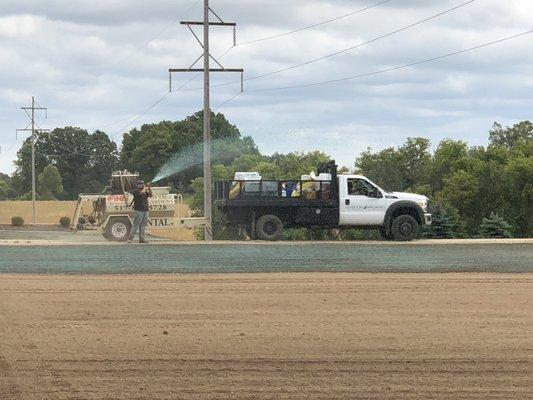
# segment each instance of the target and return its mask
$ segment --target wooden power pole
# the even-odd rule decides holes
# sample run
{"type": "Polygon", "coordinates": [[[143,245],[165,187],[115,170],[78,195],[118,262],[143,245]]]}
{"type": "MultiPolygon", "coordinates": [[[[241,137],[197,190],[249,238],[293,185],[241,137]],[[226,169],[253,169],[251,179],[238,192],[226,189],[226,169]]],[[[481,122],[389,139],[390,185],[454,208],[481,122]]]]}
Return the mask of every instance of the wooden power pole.
{"type": "Polygon", "coordinates": [[[45,132],[49,132],[49,130],[41,129],[35,121],[35,110],[44,110],[47,114],[47,108],[39,106],[34,97],[32,97],[32,105],[29,107],[21,107],[26,113],[31,120],[31,121],[27,127],[23,129],[17,129],[17,132],[31,132],[31,159],[32,181],[32,208],[33,224],[36,225],[36,179],[35,156],[35,145],[36,133],[45,132]],[[38,129],[35,129],[37,125],[38,129]]]}
{"type": "Polygon", "coordinates": [[[204,78],[204,118],[203,125],[204,155],[203,159],[204,175],[204,216],[209,222],[205,229],[205,241],[212,241],[212,190],[211,167],[211,133],[210,80],[210,72],[236,72],[241,73],[241,81],[245,70],[241,69],[225,69],[210,53],[210,26],[229,26],[234,28],[234,46],[236,40],[235,35],[236,23],[228,23],[223,21],[209,6],[209,0],[204,0],[204,18],[203,22],[189,21],[181,21],[180,23],[187,26],[198,42],[203,48],[203,54],[199,56],[189,68],[181,69],[169,69],[170,78],[174,72],[203,72],[204,78]],[[198,37],[191,27],[200,25],[203,26],[203,43],[198,37]],[[204,64],[203,69],[193,68],[203,56],[204,64]],[[211,58],[220,67],[215,69],[210,68],[210,62],[211,58]],[[213,22],[209,21],[211,13],[219,20],[213,22]]]}

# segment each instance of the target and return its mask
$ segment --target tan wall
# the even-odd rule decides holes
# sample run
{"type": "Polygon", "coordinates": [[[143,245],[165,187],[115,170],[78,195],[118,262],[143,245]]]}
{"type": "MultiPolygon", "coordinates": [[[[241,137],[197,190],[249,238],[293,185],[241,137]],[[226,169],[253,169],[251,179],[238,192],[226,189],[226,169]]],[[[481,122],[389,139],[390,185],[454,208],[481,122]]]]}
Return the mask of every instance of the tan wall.
{"type": "MultiPolygon", "coordinates": [[[[59,225],[60,217],[67,216],[72,219],[76,205],[76,201],[36,201],[37,224],[48,224],[59,225]]],[[[11,218],[14,216],[21,216],[24,220],[26,224],[31,224],[33,220],[32,213],[32,201],[0,201],[0,224],[11,224],[11,218]]],[[[196,240],[194,236],[194,231],[185,229],[161,228],[153,227],[149,229],[153,235],[175,240],[196,240]]],[[[184,203],[180,207],[179,217],[189,217],[189,208],[184,203]]]]}
{"type": "MultiPolygon", "coordinates": [[[[60,217],[67,216],[72,219],[76,205],[76,201],[37,201],[36,206],[37,224],[59,224],[60,217]]],[[[14,216],[19,216],[23,218],[26,224],[31,224],[33,220],[32,211],[32,201],[2,201],[0,204],[0,224],[11,224],[11,218],[14,216]]]]}

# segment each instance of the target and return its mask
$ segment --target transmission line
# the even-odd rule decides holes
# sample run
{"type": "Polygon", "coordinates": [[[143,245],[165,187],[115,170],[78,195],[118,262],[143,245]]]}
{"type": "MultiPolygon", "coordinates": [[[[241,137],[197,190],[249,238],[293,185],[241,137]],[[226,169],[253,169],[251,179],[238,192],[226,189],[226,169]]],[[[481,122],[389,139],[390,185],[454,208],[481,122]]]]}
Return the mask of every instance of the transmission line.
{"type": "Polygon", "coordinates": [[[214,112],[218,111],[218,110],[226,105],[245,92],[243,91],[241,91],[226,100],[217,106],[213,111],[214,112]]]}
{"type": "MultiPolygon", "coordinates": [[[[116,125],[123,122],[129,121],[129,123],[121,128],[121,129],[110,135],[109,134],[109,138],[114,137],[121,133],[130,126],[137,121],[162,102],[173,93],[181,91],[188,85],[198,78],[202,73],[198,73],[176,89],[172,89],[165,93],[163,96],[153,103],[146,109],[140,113],[123,119],[113,123],[105,125],[100,129],[111,126],[116,125]]],[[[233,45],[227,49],[217,58],[221,59],[236,47],[233,45]]]]}
{"type": "Polygon", "coordinates": [[[317,23],[282,33],[269,36],[253,40],[237,43],[237,46],[252,44],[273,39],[282,37],[324,25],[346,18],[380,6],[394,0],[384,0],[369,6],[347,13],[340,16],[317,23]]]}
{"type": "Polygon", "coordinates": [[[173,93],[169,91],[167,91],[164,95],[142,112],[139,114],[132,120],[126,125],[109,136],[111,138],[115,137],[121,133],[126,129],[139,120],[154,108],[161,103],[168,97],[173,93]]]}
{"type": "Polygon", "coordinates": [[[269,88],[246,90],[249,92],[272,91],[277,90],[282,90],[302,88],[335,83],[377,75],[395,71],[431,62],[451,57],[457,55],[462,54],[511,40],[533,33],[533,29],[525,32],[489,42],[465,49],[449,53],[439,56],[395,67],[383,69],[363,74],[336,79],[305,84],[273,88],[269,88]]]}
{"type": "MultiPolygon", "coordinates": [[[[56,142],[52,139],[50,133],[49,135],[49,139],[51,143],[55,146],[68,153],[68,155],[76,155],[90,158],[94,156],[94,154],[92,155],[83,153],[70,149],[64,147],[56,142]]],[[[92,150],[90,149],[92,148],[87,148],[83,150],[82,151],[92,150]]],[[[67,154],[63,154],[64,157],[67,154]]],[[[60,155],[62,154],[58,154],[58,156],[60,155]]]]}
{"type": "Polygon", "coordinates": [[[333,57],[352,50],[356,49],[402,32],[437,18],[441,16],[452,12],[476,1],[477,0],[470,0],[466,2],[421,20],[383,35],[359,44],[313,59],[288,67],[268,73],[259,75],[246,79],[247,81],[261,78],[284,72],[304,66],[333,57]]]}
{"type": "MultiPolygon", "coordinates": [[[[408,25],[359,44],[313,59],[275,71],[247,78],[244,78],[244,81],[250,81],[292,70],[330,58],[367,45],[397,34],[432,20],[466,6],[476,1],[477,0],[470,0],[463,3],[408,25]]],[[[242,81],[232,81],[212,86],[215,87],[220,87],[240,83],[242,81]]],[[[201,88],[190,88],[192,89],[187,89],[187,91],[199,90],[201,88]]]]}
{"type": "MultiPolygon", "coordinates": [[[[139,46],[135,47],[138,49],[143,48],[149,45],[153,41],[164,33],[168,29],[181,19],[181,17],[177,17],[179,18],[175,18],[161,29],[149,39],[144,42],[139,46]]],[[[123,57],[111,65],[113,67],[123,62],[131,57],[136,49],[132,49],[123,57]]],[[[184,16],[188,14],[199,2],[201,0],[193,0],[190,6],[181,13],[184,16]]]]}

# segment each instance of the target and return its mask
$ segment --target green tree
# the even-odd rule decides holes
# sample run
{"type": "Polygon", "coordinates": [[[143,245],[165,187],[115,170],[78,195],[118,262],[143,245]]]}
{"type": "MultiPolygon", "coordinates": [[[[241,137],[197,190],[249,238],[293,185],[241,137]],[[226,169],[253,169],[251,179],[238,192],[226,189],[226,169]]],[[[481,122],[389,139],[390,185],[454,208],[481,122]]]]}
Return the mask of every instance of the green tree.
{"type": "Polygon", "coordinates": [[[468,223],[469,228],[473,230],[474,220],[474,204],[479,188],[479,184],[475,176],[465,171],[457,171],[444,180],[444,187],[439,196],[442,202],[455,208],[468,223]]]}
{"type": "Polygon", "coordinates": [[[447,139],[442,141],[441,141],[434,154],[431,172],[431,186],[434,194],[443,189],[445,179],[453,173],[457,171],[459,162],[468,156],[468,146],[466,142],[447,139]]]}
{"type": "Polygon", "coordinates": [[[57,195],[60,195],[63,191],[62,179],[58,169],[54,165],[49,165],[44,168],[42,173],[38,177],[38,190],[41,200],[55,200],[57,195]]]}
{"type": "Polygon", "coordinates": [[[431,210],[433,219],[432,224],[429,226],[425,227],[423,235],[425,238],[440,239],[461,238],[466,236],[466,225],[455,208],[448,206],[447,208],[438,202],[431,210]]]}
{"type": "Polygon", "coordinates": [[[355,166],[358,171],[372,180],[385,189],[393,191],[403,191],[406,187],[406,182],[403,175],[398,173],[398,169],[401,162],[401,156],[398,150],[392,147],[391,147],[378,152],[374,153],[369,149],[361,154],[359,158],[355,161],[355,166]]]}
{"type": "MultiPolygon", "coordinates": [[[[202,175],[203,153],[203,110],[180,121],[173,122],[165,121],[155,124],[145,124],[139,129],[135,128],[124,135],[120,156],[121,161],[125,168],[135,172],[140,172],[144,180],[152,180],[163,167],[167,168],[168,162],[171,170],[176,165],[176,173],[171,175],[170,181],[182,187],[188,185],[191,180],[202,175]]],[[[248,137],[242,137],[238,129],[227,121],[224,115],[212,113],[211,118],[212,154],[213,162],[228,165],[236,158],[245,154],[259,154],[257,147],[253,140],[248,137]]]]}
{"type": "Polygon", "coordinates": [[[488,218],[484,218],[480,227],[479,231],[479,235],[484,238],[508,238],[512,237],[510,230],[511,230],[511,226],[501,217],[494,213],[488,218]]]}
{"type": "MultiPolygon", "coordinates": [[[[118,154],[117,147],[104,132],[98,131],[91,134],[80,128],[66,127],[54,129],[50,134],[38,134],[35,142],[36,154],[36,171],[42,170],[48,165],[55,165],[60,172],[63,180],[64,191],[60,199],[75,199],[81,192],[100,192],[105,186],[110,175],[118,166],[118,154]]],[[[27,138],[17,154],[16,169],[13,179],[13,184],[17,193],[26,193],[31,190],[31,139],[27,138]]]]}
{"type": "Polygon", "coordinates": [[[11,176],[1,173],[0,174],[0,200],[6,200],[12,198],[16,196],[12,186],[11,176]]]}
{"type": "Polygon", "coordinates": [[[417,137],[419,138],[408,138],[407,142],[402,146],[398,150],[400,157],[400,164],[399,168],[404,182],[404,187],[402,190],[412,189],[416,186],[424,185],[429,182],[429,170],[432,159],[429,149],[431,144],[429,139],[417,137]]]}
{"type": "Polygon", "coordinates": [[[267,180],[275,180],[281,178],[281,170],[279,166],[273,163],[269,162],[261,162],[252,167],[252,171],[257,172],[261,175],[262,179],[267,180]]]}
{"type": "Polygon", "coordinates": [[[373,153],[370,149],[362,153],[360,157],[356,160],[355,166],[360,172],[387,190],[400,191],[412,190],[416,187],[420,187],[429,183],[429,171],[432,159],[429,151],[430,143],[428,139],[418,137],[416,138],[408,138],[405,144],[404,144],[397,149],[392,147],[373,153]]]}
{"type": "Polygon", "coordinates": [[[280,169],[280,179],[299,179],[303,175],[307,175],[312,171],[316,171],[319,166],[326,163],[331,160],[330,156],[320,151],[307,152],[309,153],[299,152],[294,152],[286,154],[275,153],[270,157],[268,161],[277,165],[280,169]]]}
{"type": "Polygon", "coordinates": [[[518,145],[529,141],[533,141],[533,124],[529,121],[523,121],[511,127],[503,128],[501,124],[495,122],[489,134],[490,144],[494,146],[503,146],[511,149],[518,145]]]}
{"type": "Polygon", "coordinates": [[[452,222],[450,218],[442,206],[443,205],[437,204],[432,210],[432,224],[424,229],[423,236],[427,238],[436,239],[444,239],[455,238],[456,236],[455,230],[452,222]]]}
{"type": "Polygon", "coordinates": [[[507,210],[507,215],[513,223],[514,227],[515,235],[521,237],[533,237],[533,156],[529,157],[519,157],[509,162],[505,169],[506,187],[507,185],[506,196],[510,206],[507,210]]]}

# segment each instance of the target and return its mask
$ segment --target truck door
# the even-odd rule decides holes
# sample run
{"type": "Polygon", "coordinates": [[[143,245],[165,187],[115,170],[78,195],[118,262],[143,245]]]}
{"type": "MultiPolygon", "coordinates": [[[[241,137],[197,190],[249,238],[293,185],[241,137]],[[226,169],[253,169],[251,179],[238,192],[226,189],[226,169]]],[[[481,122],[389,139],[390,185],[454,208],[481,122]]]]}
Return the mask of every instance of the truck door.
{"type": "Polygon", "coordinates": [[[353,177],[346,177],[340,181],[340,225],[380,225],[383,223],[385,214],[387,207],[387,201],[380,189],[365,179],[353,177]]]}

